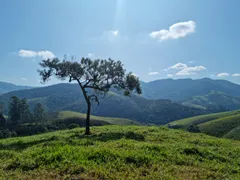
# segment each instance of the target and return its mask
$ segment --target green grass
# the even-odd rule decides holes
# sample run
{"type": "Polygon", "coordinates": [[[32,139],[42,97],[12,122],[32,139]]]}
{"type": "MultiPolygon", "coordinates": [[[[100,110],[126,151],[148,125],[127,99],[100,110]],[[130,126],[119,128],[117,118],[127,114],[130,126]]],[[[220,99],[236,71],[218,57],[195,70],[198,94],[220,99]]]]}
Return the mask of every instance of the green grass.
{"type": "Polygon", "coordinates": [[[238,135],[234,129],[240,126],[240,110],[237,110],[233,111],[218,113],[204,115],[192,117],[172,122],[170,124],[173,128],[186,129],[190,124],[198,125],[201,131],[201,132],[218,137],[222,137],[235,139],[240,140],[240,135],[238,135]]]}
{"type": "Polygon", "coordinates": [[[240,140],[240,126],[239,126],[235,128],[230,131],[223,136],[225,138],[233,139],[238,140],[240,140]]]}
{"type": "Polygon", "coordinates": [[[83,135],[84,129],[80,128],[26,137],[0,140],[0,179],[155,179],[232,179],[240,179],[240,142],[231,140],[216,138],[202,134],[193,134],[185,132],[181,130],[173,130],[162,127],[128,126],[121,126],[104,126],[92,128],[92,135],[88,136],[83,135]]]}
{"type": "Polygon", "coordinates": [[[200,124],[199,127],[201,131],[201,132],[218,137],[222,137],[233,129],[240,126],[240,114],[236,115],[234,115],[226,117],[221,118],[204,123],[200,124]]]}
{"type": "Polygon", "coordinates": [[[184,129],[186,128],[191,124],[197,125],[200,124],[213,120],[220,118],[231,116],[238,115],[240,114],[240,110],[236,110],[236,111],[225,112],[209,114],[197,116],[192,117],[179,120],[169,123],[170,125],[177,126],[182,129],[184,129]]]}
{"type": "MultiPolygon", "coordinates": [[[[99,120],[97,121],[102,121],[115,125],[139,125],[139,123],[135,121],[123,118],[104,117],[96,116],[91,115],[91,119],[92,121],[99,120]]],[[[84,114],[71,111],[61,111],[59,114],[59,118],[62,119],[68,118],[77,117],[85,121],[86,115],[84,114]]]]}

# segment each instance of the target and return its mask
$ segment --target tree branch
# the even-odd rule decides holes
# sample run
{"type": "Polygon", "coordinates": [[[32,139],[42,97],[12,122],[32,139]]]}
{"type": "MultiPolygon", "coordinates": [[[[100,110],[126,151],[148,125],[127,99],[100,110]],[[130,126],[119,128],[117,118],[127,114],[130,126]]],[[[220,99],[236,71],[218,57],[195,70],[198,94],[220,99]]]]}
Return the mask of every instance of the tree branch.
{"type": "Polygon", "coordinates": [[[89,97],[90,99],[94,98],[95,102],[99,105],[100,103],[98,97],[99,96],[92,94],[94,95],[90,95],[89,97]]]}

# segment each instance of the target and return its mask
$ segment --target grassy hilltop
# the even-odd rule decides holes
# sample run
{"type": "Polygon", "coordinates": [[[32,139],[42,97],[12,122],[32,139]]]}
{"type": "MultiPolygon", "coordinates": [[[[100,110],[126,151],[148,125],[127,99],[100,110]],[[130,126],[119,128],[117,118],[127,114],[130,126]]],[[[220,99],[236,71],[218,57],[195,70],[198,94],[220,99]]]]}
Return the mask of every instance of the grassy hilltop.
{"type": "Polygon", "coordinates": [[[173,130],[162,127],[128,126],[122,126],[117,125],[113,126],[92,127],[92,135],[88,136],[83,135],[84,129],[80,128],[26,137],[5,139],[0,141],[0,179],[71,179],[102,179],[200,179],[240,179],[240,142],[231,140],[220,139],[202,134],[193,134],[179,130],[173,130]]]}

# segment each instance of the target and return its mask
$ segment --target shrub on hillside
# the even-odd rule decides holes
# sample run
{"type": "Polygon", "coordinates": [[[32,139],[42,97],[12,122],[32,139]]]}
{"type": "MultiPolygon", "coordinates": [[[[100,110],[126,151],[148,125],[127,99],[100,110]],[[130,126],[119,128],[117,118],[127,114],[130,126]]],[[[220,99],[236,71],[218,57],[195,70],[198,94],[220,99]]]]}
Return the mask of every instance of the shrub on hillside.
{"type": "Polygon", "coordinates": [[[12,134],[10,130],[8,129],[2,129],[4,128],[0,129],[0,139],[4,138],[8,138],[12,136],[12,134]]]}
{"type": "MultiPolygon", "coordinates": [[[[69,118],[68,118],[56,120],[54,124],[58,125],[56,126],[64,125],[68,127],[69,126],[72,124],[76,124],[80,126],[81,127],[85,127],[85,120],[81,118],[77,117],[71,117],[69,118]]],[[[90,122],[91,126],[96,126],[109,125],[110,123],[102,121],[97,120],[93,120],[90,122]]]]}
{"type": "Polygon", "coordinates": [[[15,130],[18,136],[22,136],[31,135],[47,132],[48,132],[48,129],[46,125],[42,124],[23,124],[25,125],[20,125],[15,127],[15,130]]]}
{"type": "Polygon", "coordinates": [[[200,133],[201,132],[198,126],[192,125],[192,124],[188,126],[186,130],[189,132],[196,133],[200,133]]]}
{"type": "Polygon", "coordinates": [[[0,127],[3,127],[5,125],[6,121],[2,113],[0,111],[0,127]]]}
{"type": "Polygon", "coordinates": [[[72,124],[71,124],[67,127],[70,129],[78,128],[79,126],[79,125],[74,123],[72,124]]]}

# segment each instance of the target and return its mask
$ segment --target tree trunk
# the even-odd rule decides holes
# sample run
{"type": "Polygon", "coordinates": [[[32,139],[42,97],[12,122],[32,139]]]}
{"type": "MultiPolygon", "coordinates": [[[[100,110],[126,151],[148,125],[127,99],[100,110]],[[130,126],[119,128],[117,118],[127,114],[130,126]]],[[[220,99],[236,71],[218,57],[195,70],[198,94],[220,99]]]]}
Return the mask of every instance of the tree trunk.
{"type": "Polygon", "coordinates": [[[77,80],[78,83],[83,93],[85,100],[87,104],[87,108],[86,121],[86,126],[85,135],[90,135],[90,119],[91,107],[91,103],[90,99],[87,95],[87,93],[79,80],[77,80]]]}
{"type": "Polygon", "coordinates": [[[85,135],[90,135],[90,119],[91,107],[91,103],[89,100],[87,103],[87,107],[86,122],[86,126],[85,135]]]}

